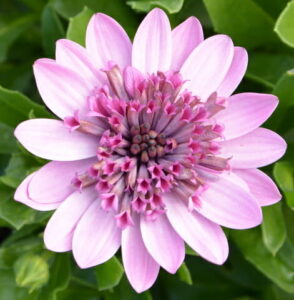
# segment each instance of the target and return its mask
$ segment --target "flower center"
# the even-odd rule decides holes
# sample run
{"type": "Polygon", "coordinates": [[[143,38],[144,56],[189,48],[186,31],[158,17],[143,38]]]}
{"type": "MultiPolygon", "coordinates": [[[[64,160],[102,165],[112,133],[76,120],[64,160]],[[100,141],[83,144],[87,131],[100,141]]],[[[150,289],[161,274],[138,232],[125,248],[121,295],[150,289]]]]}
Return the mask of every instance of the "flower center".
{"type": "Polygon", "coordinates": [[[162,197],[167,191],[179,192],[183,194],[187,200],[187,206],[192,209],[199,204],[199,196],[207,187],[205,172],[219,173],[227,168],[227,160],[217,156],[223,128],[211,118],[224,107],[224,99],[219,99],[216,94],[211,95],[205,102],[198,97],[183,89],[184,82],[179,74],[174,72],[152,74],[145,77],[136,70],[130,67],[126,68],[123,75],[117,66],[112,64],[106,72],[108,84],[99,89],[95,89],[88,99],[88,113],[85,120],[81,120],[78,112],[72,117],[64,118],[65,125],[71,129],[97,136],[97,162],[86,172],[78,175],[73,181],[74,185],[81,188],[94,184],[103,209],[114,211],[116,215],[118,226],[123,227],[132,224],[132,217],[134,213],[142,214],[149,219],[154,219],[160,214],[165,212],[165,205],[162,197]]]}

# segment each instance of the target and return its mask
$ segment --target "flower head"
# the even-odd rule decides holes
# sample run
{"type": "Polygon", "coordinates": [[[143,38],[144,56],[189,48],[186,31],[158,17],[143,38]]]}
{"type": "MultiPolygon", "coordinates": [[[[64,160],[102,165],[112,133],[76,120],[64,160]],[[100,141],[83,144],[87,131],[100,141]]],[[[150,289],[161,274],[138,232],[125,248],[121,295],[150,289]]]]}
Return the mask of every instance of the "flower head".
{"type": "Polygon", "coordinates": [[[115,20],[101,13],[94,15],[88,25],[85,48],[69,40],[58,40],[56,47],[56,59],[38,59],[34,65],[34,73],[39,91],[48,108],[58,116],[61,120],[37,119],[22,122],[14,132],[19,141],[33,154],[52,161],[25,179],[16,192],[15,199],[39,210],[56,210],[46,228],[44,237],[47,248],[59,252],[72,250],[79,267],[86,268],[100,264],[112,257],[121,245],[123,262],[129,282],[139,292],[148,289],[156,279],[160,265],[170,273],[175,273],[184,260],[186,243],[205,259],[216,264],[222,264],[228,256],[228,242],[220,226],[238,229],[252,228],[262,222],[261,206],[280,201],[280,195],[272,180],[256,168],[275,162],[284,154],[286,146],[284,140],[273,132],[259,127],[273,112],[278,102],[275,96],[266,94],[244,93],[231,96],[244,75],[247,65],[246,49],[234,46],[230,38],[224,35],[216,35],[204,40],[200,23],[193,16],[171,31],[167,16],[161,9],[154,9],[148,14],[139,27],[132,44],[125,32],[115,20]]]}

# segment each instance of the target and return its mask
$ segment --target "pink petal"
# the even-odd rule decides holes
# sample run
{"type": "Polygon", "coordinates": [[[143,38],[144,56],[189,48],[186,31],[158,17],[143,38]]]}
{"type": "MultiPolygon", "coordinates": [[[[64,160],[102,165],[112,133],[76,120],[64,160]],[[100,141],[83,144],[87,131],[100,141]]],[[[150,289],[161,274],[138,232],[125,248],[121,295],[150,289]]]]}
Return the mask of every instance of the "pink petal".
{"type": "Polygon", "coordinates": [[[241,81],[246,71],[248,63],[248,55],[246,49],[239,47],[235,47],[234,50],[234,56],[230,67],[224,79],[220,85],[217,89],[217,94],[222,97],[227,97],[231,95],[235,90],[241,81]]]}
{"type": "Polygon", "coordinates": [[[97,195],[93,187],[89,187],[81,192],[77,191],[70,195],[58,208],[52,216],[47,224],[44,234],[44,241],[47,248],[52,251],[59,252],[63,252],[68,251],[72,249],[72,240],[75,228],[81,218],[87,209],[95,199],[96,199],[97,195]]]}
{"type": "Polygon", "coordinates": [[[203,41],[203,32],[201,24],[198,19],[194,17],[190,17],[182,23],[172,30],[172,41],[173,49],[171,70],[179,70],[188,56],[197,45],[203,41]]]}
{"type": "Polygon", "coordinates": [[[76,73],[65,67],[57,64],[54,60],[48,59],[39,59],[34,64],[33,68],[36,81],[39,92],[43,100],[49,109],[60,118],[72,115],[78,108],[82,113],[86,107],[86,101],[91,89],[89,83],[82,78],[76,73]]]}
{"type": "Polygon", "coordinates": [[[155,8],[144,18],[138,29],[134,38],[132,54],[132,66],[144,73],[153,73],[159,71],[166,71],[170,68],[172,52],[172,44],[170,23],[167,16],[161,9],[155,8]]]}
{"type": "Polygon", "coordinates": [[[201,256],[212,263],[219,264],[223,264],[227,258],[228,254],[228,243],[225,235],[220,226],[214,223],[202,216],[197,211],[190,212],[184,203],[182,198],[175,193],[166,193],[164,197],[164,202],[167,208],[167,216],[171,224],[178,234],[183,238],[185,242],[201,256]]]}
{"type": "Polygon", "coordinates": [[[53,161],[48,163],[40,169],[32,179],[29,185],[29,193],[31,198],[35,201],[41,203],[49,203],[60,202],[67,198],[71,194],[76,190],[71,183],[76,174],[80,174],[86,171],[97,159],[87,159],[85,160],[81,160],[69,162],[65,162],[53,161]]]}
{"type": "Polygon", "coordinates": [[[246,93],[243,93],[234,95],[228,99],[228,104],[226,108],[218,113],[216,117],[217,122],[224,125],[224,130],[223,134],[227,140],[235,138],[244,135],[260,126],[274,111],[278,104],[278,100],[276,96],[268,94],[246,93]]]}
{"type": "Polygon", "coordinates": [[[257,169],[247,169],[243,170],[239,169],[232,170],[238,176],[244,181],[245,181],[249,188],[250,192],[261,206],[271,205],[281,200],[281,195],[278,189],[275,184],[271,178],[261,171],[257,169]]]}
{"type": "Polygon", "coordinates": [[[134,218],[135,224],[136,225],[127,227],[122,233],[122,257],[126,275],[130,283],[135,290],[140,293],[146,290],[152,286],[156,279],[158,275],[159,271],[159,265],[155,261],[150,255],[145,247],[141,234],[139,224],[138,218],[134,218]]]}
{"type": "Polygon", "coordinates": [[[108,62],[111,61],[123,68],[128,65],[130,65],[131,59],[131,42],[128,36],[122,27],[112,18],[106,15],[101,13],[96,13],[91,19],[88,25],[86,36],[86,47],[90,55],[95,59],[98,68],[102,68],[106,67],[108,62]]]}
{"type": "Polygon", "coordinates": [[[227,141],[221,142],[221,150],[222,156],[227,158],[231,158],[229,162],[230,166],[234,168],[246,169],[249,168],[256,168],[264,166],[273,163],[284,155],[287,146],[285,142],[279,135],[274,132],[264,128],[258,128],[253,131],[243,136],[227,141]]]}
{"type": "Polygon", "coordinates": [[[223,35],[215,35],[205,40],[196,47],[185,61],[181,69],[181,73],[184,80],[187,80],[185,87],[196,95],[200,96],[205,101],[218,87],[224,79],[228,71],[232,61],[234,52],[234,47],[230,37],[223,35]]]}
{"type": "Polygon", "coordinates": [[[101,207],[101,201],[95,200],[88,209],[83,216],[76,227],[73,238],[73,254],[78,264],[81,268],[88,268],[103,263],[112,257],[116,252],[120,246],[121,236],[121,230],[117,227],[114,215],[105,211],[101,207]]]}
{"type": "Polygon", "coordinates": [[[144,218],[146,217],[141,217],[141,231],[143,240],[146,247],[148,251],[155,260],[166,270],[171,273],[175,273],[182,263],[185,257],[185,249],[183,240],[179,236],[174,230],[167,219],[166,215],[162,214],[157,217],[155,221],[149,221],[144,218]]]}
{"type": "Polygon", "coordinates": [[[14,197],[15,200],[24,204],[34,209],[41,211],[49,211],[57,208],[60,204],[60,202],[50,203],[39,203],[32,200],[29,195],[28,191],[28,187],[32,179],[36,174],[37,176],[38,171],[33,173],[26,177],[18,187],[15,192],[14,197]]]}
{"type": "Polygon", "coordinates": [[[92,87],[99,86],[104,83],[105,77],[103,73],[95,66],[94,62],[91,58],[87,52],[85,48],[74,42],[66,39],[61,39],[56,42],[56,61],[58,64],[66,67],[81,75],[82,77],[91,83],[92,87]]]}
{"type": "Polygon", "coordinates": [[[50,119],[32,119],[23,122],[17,126],[14,133],[19,142],[29,151],[35,155],[46,159],[53,160],[67,161],[78,160],[95,156],[98,144],[98,140],[93,136],[75,131],[71,132],[65,127],[62,121],[50,119]]]}
{"type": "Polygon", "coordinates": [[[132,67],[126,67],[124,71],[124,80],[125,88],[128,93],[131,97],[135,97],[136,93],[139,89],[141,83],[144,82],[144,78],[142,74],[136,69],[132,67]]]}
{"type": "Polygon", "coordinates": [[[207,190],[200,195],[200,204],[195,209],[204,216],[214,222],[223,226],[236,229],[245,229],[257,226],[262,222],[262,212],[257,202],[252,195],[242,188],[239,184],[235,184],[231,181],[227,180],[223,177],[219,177],[218,181],[210,182],[207,190]]]}

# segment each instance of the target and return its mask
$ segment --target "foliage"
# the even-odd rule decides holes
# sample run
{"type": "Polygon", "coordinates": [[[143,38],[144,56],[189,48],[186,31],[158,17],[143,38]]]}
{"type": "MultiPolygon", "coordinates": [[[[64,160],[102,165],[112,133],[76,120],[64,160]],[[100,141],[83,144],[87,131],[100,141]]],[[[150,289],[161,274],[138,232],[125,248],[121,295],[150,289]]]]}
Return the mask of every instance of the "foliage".
{"type": "Polygon", "coordinates": [[[294,1],[280,0],[185,0],[177,1],[155,0],[74,0],[1,0],[0,5],[0,300],[61,300],[77,299],[82,300],[111,299],[182,299],[285,300],[294,298],[294,126],[293,122],[294,100],[294,1]],[[61,38],[68,38],[84,45],[86,25],[94,12],[104,12],[118,19],[132,38],[144,14],[157,5],[169,13],[174,27],[192,14],[202,21],[207,36],[217,33],[230,34],[236,45],[243,46],[249,50],[249,68],[238,91],[253,91],[276,94],[280,100],[278,108],[266,125],[283,136],[288,144],[288,150],[283,160],[263,170],[273,176],[284,194],[281,203],[263,209],[264,221],[260,228],[242,231],[226,231],[230,241],[230,257],[224,266],[215,266],[203,260],[187,246],[187,260],[174,276],[162,271],[155,286],[149,291],[139,295],[132,290],[125,277],[119,254],[104,264],[87,270],[79,270],[70,253],[58,254],[47,251],[44,247],[42,233],[50,213],[37,212],[13,200],[14,190],[24,177],[43,165],[44,161],[32,156],[19,145],[13,136],[13,130],[18,123],[29,118],[44,117],[55,118],[41,103],[33,78],[32,64],[38,57],[54,57],[55,41],[61,38]]]}

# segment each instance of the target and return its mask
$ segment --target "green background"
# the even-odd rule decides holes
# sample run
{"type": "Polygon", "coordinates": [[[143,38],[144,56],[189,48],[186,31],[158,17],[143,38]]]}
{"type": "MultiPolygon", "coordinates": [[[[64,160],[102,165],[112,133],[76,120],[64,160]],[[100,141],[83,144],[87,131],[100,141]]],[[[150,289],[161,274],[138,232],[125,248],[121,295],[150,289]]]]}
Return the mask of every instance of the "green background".
{"type": "Polygon", "coordinates": [[[149,299],[172,299],[277,300],[294,299],[294,163],[294,1],[280,0],[137,0],[130,1],[114,0],[0,0],[0,300],[41,300],[149,299]],[[226,230],[230,243],[230,257],[223,266],[215,266],[205,261],[188,249],[186,262],[174,276],[161,270],[157,281],[151,290],[139,295],[134,292],[127,281],[122,268],[120,254],[104,264],[87,270],[79,270],[70,253],[56,254],[45,249],[42,238],[44,227],[51,213],[38,212],[12,200],[14,190],[26,175],[43,165],[45,161],[32,156],[17,143],[13,136],[13,128],[24,119],[40,117],[51,117],[50,113],[45,109],[38,94],[32,74],[32,63],[39,57],[54,57],[55,40],[66,37],[84,45],[84,34],[87,23],[93,12],[104,12],[118,20],[132,37],[145,14],[156,6],[164,9],[169,15],[173,27],[192,15],[198,17],[203,25],[206,37],[219,33],[229,34],[236,45],[243,46],[249,51],[249,67],[238,91],[273,93],[281,99],[278,108],[265,126],[280,133],[288,142],[288,151],[281,161],[263,170],[274,177],[283,193],[283,201],[270,207],[263,208],[264,222],[259,228],[242,231],[226,230]]]}

